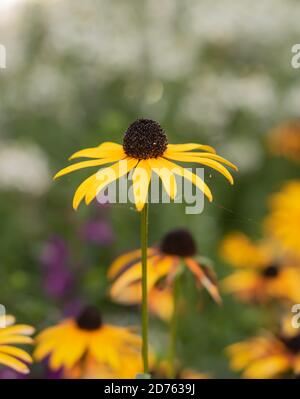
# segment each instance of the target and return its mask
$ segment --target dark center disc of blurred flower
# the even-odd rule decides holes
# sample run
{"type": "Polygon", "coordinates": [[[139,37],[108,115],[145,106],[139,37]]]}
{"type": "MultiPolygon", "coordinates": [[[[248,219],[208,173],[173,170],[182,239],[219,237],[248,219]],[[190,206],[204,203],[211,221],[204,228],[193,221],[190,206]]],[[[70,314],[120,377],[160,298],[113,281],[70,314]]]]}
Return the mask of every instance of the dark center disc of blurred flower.
{"type": "Polygon", "coordinates": [[[288,349],[289,351],[293,353],[297,353],[300,352],[300,335],[297,335],[293,337],[280,337],[281,340],[288,349]]]}
{"type": "Polygon", "coordinates": [[[80,313],[76,320],[76,322],[79,328],[85,330],[96,330],[101,327],[102,323],[102,319],[99,311],[96,307],[92,306],[88,306],[80,313]]]}
{"type": "Polygon", "coordinates": [[[278,276],[279,272],[279,266],[275,264],[273,264],[268,266],[264,269],[262,271],[263,276],[267,278],[274,278],[278,276]]]}
{"type": "Polygon", "coordinates": [[[138,159],[143,159],[156,158],[163,155],[167,148],[168,142],[166,134],[160,124],[155,121],[148,119],[138,119],[129,126],[125,133],[123,141],[123,147],[125,152],[127,156],[132,157],[138,159]]]}
{"type": "Polygon", "coordinates": [[[179,230],[174,230],[168,233],[163,239],[161,243],[160,248],[162,252],[168,255],[174,255],[182,257],[187,257],[194,256],[197,251],[196,244],[191,234],[187,230],[181,229],[177,229],[179,230]]]}

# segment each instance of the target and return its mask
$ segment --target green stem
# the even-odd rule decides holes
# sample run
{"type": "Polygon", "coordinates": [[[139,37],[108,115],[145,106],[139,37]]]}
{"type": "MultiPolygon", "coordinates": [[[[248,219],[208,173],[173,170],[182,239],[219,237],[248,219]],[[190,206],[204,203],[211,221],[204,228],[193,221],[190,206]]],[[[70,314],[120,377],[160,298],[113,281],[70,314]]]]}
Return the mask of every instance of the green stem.
{"type": "Polygon", "coordinates": [[[177,322],[178,310],[179,289],[180,281],[180,276],[176,275],[173,282],[173,311],[170,323],[170,328],[169,333],[170,331],[169,344],[169,378],[173,380],[176,376],[176,362],[177,332],[177,328],[178,320],[177,322]]]}
{"type": "Polygon", "coordinates": [[[141,247],[142,269],[142,354],[144,369],[144,374],[147,374],[149,370],[148,357],[148,306],[147,283],[147,257],[148,235],[148,203],[146,203],[141,213],[141,247]]]}

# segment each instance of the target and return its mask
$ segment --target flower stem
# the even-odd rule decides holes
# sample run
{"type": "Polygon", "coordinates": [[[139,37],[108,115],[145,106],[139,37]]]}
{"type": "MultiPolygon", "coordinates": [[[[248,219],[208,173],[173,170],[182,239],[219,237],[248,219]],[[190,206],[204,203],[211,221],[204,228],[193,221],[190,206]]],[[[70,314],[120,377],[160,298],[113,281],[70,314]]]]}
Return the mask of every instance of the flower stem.
{"type": "Polygon", "coordinates": [[[147,257],[148,235],[148,203],[146,202],[144,207],[141,213],[141,249],[142,271],[142,354],[144,369],[144,374],[147,374],[149,370],[148,357],[148,305],[147,282],[147,257]]]}
{"type": "Polygon", "coordinates": [[[170,323],[169,336],[169,378],[173,380],[176,376],[176,361],[177,333],[177,329],[178,303],[179,295],[180,277],[179,273],[174,277],[173,286],[173,311],[170,323]]]}

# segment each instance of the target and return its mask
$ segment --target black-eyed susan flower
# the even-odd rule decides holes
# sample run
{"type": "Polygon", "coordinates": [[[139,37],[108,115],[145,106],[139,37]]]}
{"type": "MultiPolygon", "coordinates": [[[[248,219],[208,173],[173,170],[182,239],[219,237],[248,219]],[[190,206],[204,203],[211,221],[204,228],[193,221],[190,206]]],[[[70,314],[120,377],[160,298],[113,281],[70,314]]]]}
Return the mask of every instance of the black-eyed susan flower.
{"type": "Polygon", "coordinates": [[[300,119],[295,119],[283,123],[278,126],[271,131],[269,137],[269,147],[271,152],[275,155],[284,157],[290,160],[295,162],[300,163],[300,119]]]}
{"type": "Polygon", "coordinates": [[[84,198],[87,205],[96,197],[99,192],[109,184],[132,171],[133,189],[136,208],[142,210],[147,199],[152,172],[158,174],[166,191],[171,198],[176,197],[176,183],[175,174],[183,177],[199,188],[211,202],[212,196],[209,188],[200,177],[173,162],[174,161],[193,163],[212,168],[226,177],[231,184],[233,184],[233,177],[223,165],[236,169],[235,165],[215,153],[213,148],[206,145],[190,143],[186,144],[168,144],[166,133],[157,122],[147,119],[138,119],[129,126],[124,135],[123,145],[111,142],[105,142],[96,147],[81,150],[73,154],[69,159],[89,158],[89,160],[73,164],[59,171],[54,177],[57,178],[77,170],[92,167],[101,167],[112,164],[93,174],[82,183],[76,191],[73,201],[73,206],[76,210],[84,198]]]}
{"type": "Polygon", "coordinates": [[[273,194],[270,199],[270,211],[264,222],[266,233],[275,239],[278,245],[290,253],[290,255],[294,255],[300,258],[300,180],[293,180],[286,183],[283,187],[280,192],[273,194]]]}
{"type": "Polygon", "coordinates": [[[236,269],[233,273],[224,279],[221,283],[222,288],[227,292],[233,294],[241,300],[245,301],[264,302],[269,299],[274,298],[291,302],[300,301],[300,293],[299,289],[300,283],[300,273],[299,269],[295,263],[276,254],[274,247],[265,242],[254,243],[248,237],[241,233],[233,233],[225,237],[221,245],[221,256],[231,265],[236,269]]]}
{"type": "Polygon", "coordinates": [[[300,334],[299,329],[292,328],[291,319],[289,316],[284,322],[280,332],[276,334],[270,332],[266,332],[247,340],[233,344],[225,349],[230,359],[230,367],[235,371],[242,371],[242,375],[246,378],[265,379],[300,375],[300,334]]]}
{"type": "MultiPolygon", "coordinates": [[[[221,301],[217,287],[215,276],[211,268],[200,263],[197,257],[197,249],[195,241],[191,234],[185,229],[172,230],[166,235],[158,246],[148,248],[148,290],[151,291],[156,283],[164,279],[166,282],[171,284],[174,278],[183,268],[190,271],[194,276],[198,285],[206,288],[216,302],[221,301]]],[[[113,282],[110,292],[111,297],[116,300],[121,297],[123,292],[134,287],[139,288],[136,284],[141,278],[141,259],[139,249],[125,254],[116,259],[110,267],[108,271],[108,276],[113,282]]]]}
{"type": "MultiPolygon", "coordinates": [[[[90,364],[97,365],[97,370],[103,370],[104,377],[107,375],[124,375],[128,360],[138,362],[140,372],[142,368],[142,363],[140,355],[141,343],[141,338],[128,328],[111,325],[103,323],[100,313],[96,308],[89,306],[82,311],[77,318],[66,319],[57,325],[46,329],[36,337],[37,345],[34,356],[37,361],[41,361],[48,356],[49,362],[49,367],[53,370],[64,369],[66,375],[70,375],[74,372],[79,370],[79,375],[84,377],[86,372],[85,368],[89,369],[90,364]]],[[[136,366],[133,371],[136,372],[136,366]]],[[[134,378],[135,374],[130,377],[134,378]]]]}
{"type": "Polygon", "coordinates": [[[30,355],[23,349],[17,347],[14,345],[21,344],[32,344],[34,340],[30,337],[34,332],[34,328],[31,326],[23,324],[15,324],[15,317],[9,315],[1,316],[1,324],[6,326],[0,329],[0,364],[11,368],[20,373],[24,374],[28,374],[30,370],[27,365],[32,363],[32,359],[30,355]]]}

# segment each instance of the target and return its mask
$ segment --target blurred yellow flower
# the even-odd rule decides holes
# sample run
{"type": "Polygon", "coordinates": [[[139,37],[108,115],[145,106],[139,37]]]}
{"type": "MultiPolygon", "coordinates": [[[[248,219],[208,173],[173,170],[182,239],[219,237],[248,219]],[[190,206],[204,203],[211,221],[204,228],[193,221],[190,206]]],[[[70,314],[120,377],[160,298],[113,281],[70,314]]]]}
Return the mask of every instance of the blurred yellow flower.
{"type": "Polygon", "coordinates": [[[0,364],[11,368],[20,373],[24,374],[28,374],[30,371],[27,365],[32,363],[32,359],[30,355],[24,350],[13,345],[18,344],[32,344],[34,340],[30,337],[34,332],[34,328],[31,326],[23,324],[18,324],[14,325],[16,319],[12,316],[7,315],[5,316],[1,316],[1,325],[4,324],[5,326],[4,328],[0,328],[0,364]]]}
{"type": "Polygon", "coordinates": [[[292,256],[294,254],[300,258],[300,180],[293,180],[286,183],[283,187],[281,191],[272,195],[270,201],[270,212],[265,221],[265,226],[266,232],[276,240],[277,240],[278,244],[291,253],[292,256]]]}
{"type": "Polygon", "coordinates": [[[269,147],[271,152],[275,155],[283,156],[284,157],[295,162],[300,162],[300,120],[290,120],[280,125],[274,129],[270,132],[269,141],[269,147]]]}
{"type": "Polygon", "coordinates": [[[277,254],[272,253],[272,247],[268,244],[264,242],[254,243],[244,235],[240,233],[232,233],[223,240],[220,251],[221,255],[226,261],[237,269],[222,281],[221,285],[225,292],[231,293],[237,296],[240,300],[258,302],[263,302],[271,298],[275,298],[288,301],[295,302],[300,301],[300,270],[297,264],[283,258],[277,257],[277,254]]]}
{"type": "Polygon", "coordinates": [[[90,203],[103,188],[134,170],[132,175],[134,199],[136,207],[140,212],[143,208],[147,199],[152,172],[158,175],[170,199],[175,199],[177,188],[175,174],[183,177],[199,188],[211,202],[212,198],[211,191],[204,181],[197,175],[169,160],[184,162],[197,163],[214,169],[223,175],[233,184],[233,178],[223,164],[237,170],[236,166],[215,153],[214,149],[210,146],[198,144],[168,144],[167,136],[162,128],[157,122],[147,119],[138,119],[129,126],[124,136],[123,145],[110,142],[106,142],[96,147],[81,150],[73,154],[69,159],[82,158],[90,158],[90,160],[77,163],[60,170],[55,176],[56,178],[80,169],[113,164],[95,173],[85,180],[77,189],[73,201],[73,208],[77,209],[81,201],[85,198],[86,205],[90,203]]]}
{"type": "MultiPolygon", "coordinates": [[[[289,327],[287,332],[286,327],[281,329],[280,334],[275,334],[267,332],[251,339],[231,345],[225,349],[230,359],[230,367],[236,371],[241,371],[244,378],[260,378],[262,379],[275,378],[282,376],[286,376],[291,373],[295,376],[300,375],[300,333],[299,329],[289,327]]],[[[291,320],[289,316],[289,324],[291,327],[291,320]]],[[[285,319],[285,324],[288,322],[285,319]]]]}
{"type": "MultiPolygon", "coordinates": [[[[197,251],[195,242],[191,234],[187,230],[179,229],[167,233],[158,247],[148,248],[147,270],[148,278],[148,291],[150,294],[153,287],[164,278],[167,285],[171,285],[173,279],[181,269],[182,267],[186,267],[194,276],[198,285],[205,287],[216,302],[220,303],[221,299],[218,291],[216,279],[212,269],[200,263],[196,255],[197,251]]],[[[114,280],[110,292],[111,298],[117,301],[125,295],[129,298],[133,293],[133,289],[137,292],[136,297],[140,298],[140,292],[139,283],[141,279],[141,259],[139,249],[125,254],[116,259],[110,267],[108,271],[108,277],[114,280]]],[[[157,291],[154,293],[159,295],[157,291]]]]}
{"type": "Polygon", "coordinates": [[[135,378],[136,374],[142,371],[142,360],[140,355],[141,343],[141,338],[128,328],[120,327],[102,323],[101,317],[99,311],[95,308],[90,306],[84,309],[76,319],[67,319],[56,326],[47,328],[37,336],[37,346],[34,354],[35,360],[40,361],[49,356],[49,365],[52,370],[64,369],[66,376],[79,375],[84,378],[91,374],[97,373],[97,378],[102,378],[102,371],[104,379],[107,375],[120,377],[125,376],[128,378],[135,378]],[[131,366],[127,368],[130,360],[131,366]]]}

